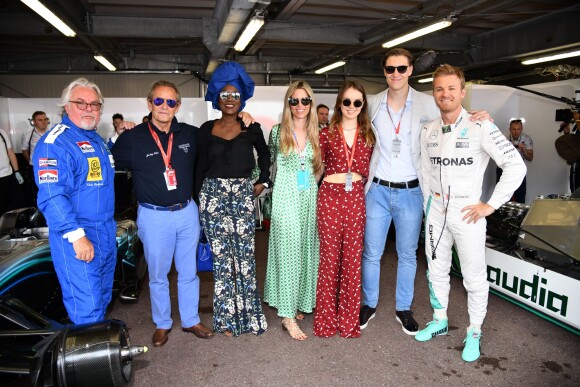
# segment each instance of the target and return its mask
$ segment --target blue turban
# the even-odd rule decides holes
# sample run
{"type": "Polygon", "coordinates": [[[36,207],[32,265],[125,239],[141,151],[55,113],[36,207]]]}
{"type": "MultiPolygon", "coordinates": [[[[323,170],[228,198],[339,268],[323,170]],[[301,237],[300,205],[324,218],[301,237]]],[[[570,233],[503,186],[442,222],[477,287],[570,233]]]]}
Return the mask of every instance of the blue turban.
{"type": "Polygon", "coordinates": [[[243,66],[238,63],[233,61],[229,61],[224,63],[217,68],[213,74],[209,82],[205,98],[205,101],[211,101],[213,108],[219,110],[218,102],[220,93],[227,84],[233,86],[241,93],[241,103],[240,112],[245,106],[246,101],[253,96],[254,88],[254,82],[251,77],[247,74],[243,66]]]}

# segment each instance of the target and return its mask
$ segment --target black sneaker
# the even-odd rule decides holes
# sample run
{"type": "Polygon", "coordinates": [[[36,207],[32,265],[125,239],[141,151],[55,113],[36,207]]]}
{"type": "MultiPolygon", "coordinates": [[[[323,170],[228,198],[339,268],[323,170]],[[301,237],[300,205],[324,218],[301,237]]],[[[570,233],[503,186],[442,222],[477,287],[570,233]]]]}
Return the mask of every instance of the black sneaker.
{"type": "Polygon", "coordinates": [[[418,325],[413,316],[413,312],[409,310],[404,311],[396,311],[396,320],[402,325],[402,329],[406,334],[411,335],[416,335],[418,331],[418,325]]]}
{"type": "Polygon", "coordinates": [[[376,308],[372,308],[366,305],[363,305],[360,311],[360,327],[361,329],[365,329],[367,327],[368,323],[371,319],[375,317],[375,314],[376,308]]]}

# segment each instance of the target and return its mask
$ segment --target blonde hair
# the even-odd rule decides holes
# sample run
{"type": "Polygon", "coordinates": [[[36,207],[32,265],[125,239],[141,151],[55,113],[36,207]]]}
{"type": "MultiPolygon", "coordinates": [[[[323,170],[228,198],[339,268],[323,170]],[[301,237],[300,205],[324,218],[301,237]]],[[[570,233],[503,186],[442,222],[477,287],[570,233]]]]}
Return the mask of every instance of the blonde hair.
{"type": "Polygon", "coordinates": [[[450,75],[454,75],[458,77],[460,81],[462,91],[465,88],[466,82],[464,74],[462,70],[458,67],[453,66],[448,64],[442,64],[437,68],[433,74],[433,78],[441,77],[450,75]]]}
{"type": "Polygon", "coordinates": [[[293,119],[288,99],[297,89],[301,89],[305,91],[312,100],[310,104],[310,108],[307,119],[306,131],[307,139],[311,144],[313,152],[312,166],[315,174],[322,170],[322,162],[319,141],[319,133],[317,113],[314,108],[315,104],[313,92],[310,86],[305,81],[296,81],[291,84],[286,93],[284,100],[284,106],[280,128],[280,149],[282,153],[286,155],[294,149],[294,142],[292,133],[293,123],[293,119]]]}

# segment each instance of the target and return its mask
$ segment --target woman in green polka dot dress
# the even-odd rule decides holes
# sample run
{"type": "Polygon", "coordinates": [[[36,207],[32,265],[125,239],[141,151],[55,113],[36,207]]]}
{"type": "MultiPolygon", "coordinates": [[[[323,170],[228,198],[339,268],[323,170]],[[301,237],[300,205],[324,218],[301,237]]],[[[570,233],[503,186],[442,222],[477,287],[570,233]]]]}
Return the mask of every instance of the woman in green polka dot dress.
{"type": "Polygon", "coordinates": [[[316,222],[317,176],[322,168],[318,135],[318,127],[316,111],[310,107],[314,105],[312,88],[305,82],[297,81],[290,86],[285,97],[285,104],[281,124],[274,126],[270,134],[269,145],[272,162],[276,162],[276,172],[272,196],[272,208],[267,269],[264,296],[264,301],[277,309],[284,329],[296,340],[304,340],[308,337],[299,327],[297,321],[304,318],[302,312],[311,313],[315,306],[317,276],[319,257],[319,245],[316,222]]]}

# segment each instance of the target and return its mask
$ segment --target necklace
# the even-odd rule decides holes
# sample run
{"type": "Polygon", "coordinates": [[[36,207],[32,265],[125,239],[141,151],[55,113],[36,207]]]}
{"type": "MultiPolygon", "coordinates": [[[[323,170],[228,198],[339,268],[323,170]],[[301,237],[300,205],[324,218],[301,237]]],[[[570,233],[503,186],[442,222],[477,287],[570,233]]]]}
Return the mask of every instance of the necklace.
{"type": "Polygon", "coordinates": [[[348,132],[353,131],[357,129],[357,127],[352,127],[354,128],[347,129],[343,128],[343,131],[348,132]]]}

